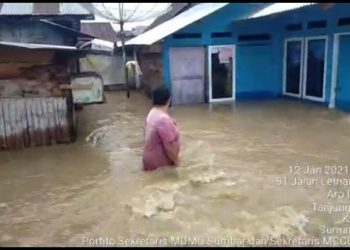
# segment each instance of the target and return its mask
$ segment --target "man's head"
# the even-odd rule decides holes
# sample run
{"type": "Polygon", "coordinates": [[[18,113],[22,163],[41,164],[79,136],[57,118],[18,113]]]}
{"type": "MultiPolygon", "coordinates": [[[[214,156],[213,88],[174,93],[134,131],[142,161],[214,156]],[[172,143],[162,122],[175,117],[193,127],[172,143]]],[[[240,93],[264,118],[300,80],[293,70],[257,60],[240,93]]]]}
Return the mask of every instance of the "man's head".
{"type": "Polygon", "coordinates": [[[160,87],[155,88],[152,93],[153,105],[156,106],[165,106],[169,105],[170,98],[170,94],[169,90],[165,87],[164,86],[160,86],[160,87]]]}

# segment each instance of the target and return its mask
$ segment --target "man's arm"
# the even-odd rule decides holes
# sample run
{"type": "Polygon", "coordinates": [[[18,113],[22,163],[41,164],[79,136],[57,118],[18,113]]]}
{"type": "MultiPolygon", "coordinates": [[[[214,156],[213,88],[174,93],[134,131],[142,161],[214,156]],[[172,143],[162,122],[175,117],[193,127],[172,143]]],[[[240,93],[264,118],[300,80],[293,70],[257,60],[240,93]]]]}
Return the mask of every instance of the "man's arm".
{"type": "Polygon", "coordinates": [[[167,119],[163,119],[159,124],[158,128],[158,132],[166,153],[172,162],[176,165],[178,164],[179,153],[180,149],[178,134],[176,127],[167,119]]]}
{"type": "Polygon", "coordinates": [[[179,155],[179,147],[177,145],[170,143],[163,143],[166,152],[168,157],[169,157],[174,164],[174,165],[178,165],[179,155]]]}

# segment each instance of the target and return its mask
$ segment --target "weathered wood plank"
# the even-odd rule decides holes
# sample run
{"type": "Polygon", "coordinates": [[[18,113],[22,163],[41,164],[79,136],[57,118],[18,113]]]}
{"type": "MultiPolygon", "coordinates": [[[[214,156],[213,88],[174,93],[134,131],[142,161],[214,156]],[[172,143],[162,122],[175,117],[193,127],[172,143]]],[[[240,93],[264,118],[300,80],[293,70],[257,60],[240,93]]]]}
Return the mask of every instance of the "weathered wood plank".
{"type": "Polygon", "coordinates": [[[4,117],[2,104],[2,100],[0,98],[0,150],[3,149],[5,149],[6,145],[6,134],[4,121],[4,117]]]}
{"type": "Polygon", "coordinates": [[[47,132],[48,142],[50,145],[54,143],[54,137],[52,135],[52,127],[53,129],[52,120],[52,107],[51,98],[45,98],[47,114],[47,132]]]}
{"type": "Polygon", "coordinates": [[[26,104],[27,100],[25,99],[20,99],[21,117],[21,125],[23,130],[22,133],[23,143],[23,147],[30,147],[29,127],[28,122],[27,115],[26,104]]]}
{"type": "Polygon", "coordinates": [[[39,128],[38,133],[40,138],[38,144],[39,142],[39,146],[45,145],[45,141],[44,130],[45,128],[43,116],[43,112],[40,98],[36,98],[35,103],[36,101],[36,106],[38,119],[39,123],[39,128]]]}
{"type": "Polygon", "coordinates": [[[64,126],[65,121],[64,120],[64,115],[63,106],[62,106],[63,104],[61,99],[58,99],[58,116],[60,127],[60,142],[64,142],[65,135],[64,126]]]}
{"type": "Polygon", "coordinates": [[[38,114],[37,110],[36,99],[34,98],[32,98],[31,103],[31,114],[33,122],[33,130],[32,145],[35,146],[39,146],[40,144],[40,135],[38,132],[40,129],[38,114]]]}
{"type": "Polygon", "coordinates": [[[44,138],[45,145],[51,145],[50,137],[49,126],[49,116],[47,104],[47,98],[43,98],[41,99],[41,103],[43,114],[43,122],[44,126],[43,130],[44,138]]]}
{"type": "Polygon", "coordinates": [[[28,126],[27,128],[29,139],[29,143],[28,147],[30,147],[34,146],[34,141],[35,135],[34,131],[35,127],[34,121],[32,113],[32,98],[26,98],[25,104],[26,108],[27,126],[28,126]]]}
{"type": "Polygon", "coordinates": [[[9,100],[7,99],[5,99],[3,103],[4,122],[6,134],[6,148],[10,149],[13,148],[13,142],[11,136],[12,132],[13,133],[11,125],[10,115],[9,106],[9,100]]]}
{"type": "Polygon", "coordinates": [[[21,99],[16,99],[18,100],[13,100],[13,102],[12,104],[14,108],[15,112],[14,118],[15,122],[14,126],[15,128],[15,132],[16,148],[18,149],[22,149],[23,147],[24,142],[23,141],[23,131],[21,117],[21,110],[20,103],[21,99]]]}
{"type": "Polygon", "coordinates": [[[61,142],[67,142],[67,137],[69,137],[69,132],[68,128],[67,117],[66,102],[65,98],[58,98],[57,101],[57,112],[59,124],[59,129],[60,133],[59,140],[61,142]]]}
{"type": "Polygon", "coordinates": [[[59,142],[60,140],[60,127],[58,113],[58,109],[57,98],[53,98],[52,101],[53,114],[54,130],[56,142],[59,142]]]}
{"type": "Polygon", "coordinates": [[[60,120],[61,128],[63,132],[63,141],[66,142],[70,141],[70,134],[68,118],[67,113],[67,103],[66,98],[60,98],[61,105],[60,120]]]}
{"type": "Polygon", "coordinates": [[[54,113],[53,102],[54,102],[53,98],[47,98],[47,104],[49,127],[49,135],[51,144],[55,144],[56,143],[55,128],[55,120],[54,113]]]}
{"type": "Polygon", "coordinates": [[[56,128],[57,134],[57,138],[58,142],[61,142],[63,137],[62,133],[63,133],[61,128],[60,109],[60,100],[58,97],[56,100],[55,98],[56,110],[56,117],[57,121],[55,122],[57,122],[56,126],[57,124],[57,130],[56,128]]]}
{"type": "Polygon", "coordinates": [[[27,123],[25,107],[25,99],[19,99],[20,116],[21,132],[22,144],[22,148],[25,148],[27,144],[28,137],[27,130],[27,123]]]}

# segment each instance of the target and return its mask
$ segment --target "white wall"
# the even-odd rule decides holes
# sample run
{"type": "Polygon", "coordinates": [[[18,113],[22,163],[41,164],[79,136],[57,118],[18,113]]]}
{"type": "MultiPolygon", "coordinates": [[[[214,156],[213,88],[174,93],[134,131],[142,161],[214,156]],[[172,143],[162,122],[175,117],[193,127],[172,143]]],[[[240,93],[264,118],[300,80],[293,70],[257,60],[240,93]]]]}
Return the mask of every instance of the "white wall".
{"type": "Polygon", "coordinates": [[[103,80],[103,84],[106,85],[125,84],[125,74],[124,70],[122,57],[118,56],[96,55],[89,55],[86,57],[80,59],[80,72],[92,71],[96,72],[100,74],[103,80]]]}

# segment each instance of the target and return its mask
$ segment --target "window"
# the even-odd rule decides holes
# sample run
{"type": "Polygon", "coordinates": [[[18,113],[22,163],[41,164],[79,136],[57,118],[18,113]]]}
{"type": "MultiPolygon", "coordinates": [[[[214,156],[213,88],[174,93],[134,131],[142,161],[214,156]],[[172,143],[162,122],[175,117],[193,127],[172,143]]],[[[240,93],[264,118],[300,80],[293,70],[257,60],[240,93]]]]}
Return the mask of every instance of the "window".
{"type": "Polygon", "coordinates": [[[297,31],[302,30],[302,24],[300,23],[296,23],[294,24],[289,24],[286,26],[286,30],[289,31],[297,31]]]}
{"type": "Polygon", "coordinates": [[[271,45],[271,41],[270,43],[263,42],[265,43],[261,43],[245,44],[237,44],[238,47],[260,47],[267,46],[271,45]]]}
{"type": "Polygon", "coordinates": [[[213,32],[215,33],[211,33],[211,37],[214,38],[218,38],[231,37],[232,35],[232,33],[230,32],[213,32]]]}
{"type": "Polygon", "coordinates": [[[338,19],[338,26],[343,26],[350,25],[350,17],[346,17],[348,18],[342,18],[338,19]]]}
{"type": "Polygon", "coordinates": [[[172,37],[175,39],[190,39],[193,38],[191,39],[195,38],[193,39],[201,38],[202,36],[202,34],[200,33],[177,33],[179,34],[174,34],[172,37]]]}
{"type": "Polygon", "coordinates": [[[325,20],[321,20],[319,21],[312,21],[308,23],[308,29],[323,28],[325,28],[327,25],[327,21],[325,20]]]}
{"type": "Polygon", "coordinates": [[[242,35],[238,36],[238,41],[252,41],[267,40],[271,40],[271,35],[267,34],[254,34],[252,35],[242,35]]]}

